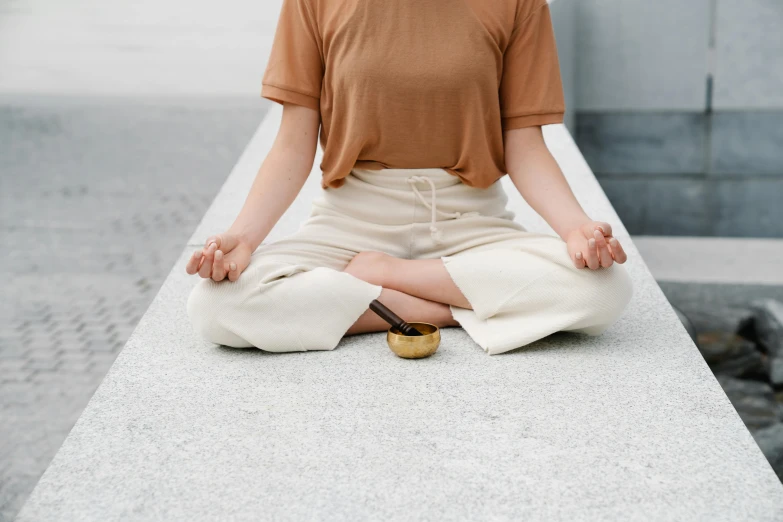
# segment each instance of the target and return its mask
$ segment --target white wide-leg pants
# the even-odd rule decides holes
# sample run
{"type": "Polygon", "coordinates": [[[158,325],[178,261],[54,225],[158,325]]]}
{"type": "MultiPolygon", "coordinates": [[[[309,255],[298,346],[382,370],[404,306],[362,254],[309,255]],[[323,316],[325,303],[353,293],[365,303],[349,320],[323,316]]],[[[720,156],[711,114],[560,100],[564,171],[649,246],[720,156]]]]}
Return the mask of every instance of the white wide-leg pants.
{"type": "Polygon", "coordinates": [[[450,276],[472,306],[472,310],[450,307],[454,318],[486,353],[496,354],[520,347],[560,330],[598,335],[618,319],[632,296],[632,284],[623,265],[595,270],[575,268],[560,237],[528,232],[506,208],[507,198],[499,181],[487,189],[471,188],[443,169],[354,169],[341,188],[324,190],[304,225],[292,236],[257,248],[247,269],[236,282],[201,280],[190,295],[187,311],[194,326],[208,341],[234,347],[254,347],[275,352],[334,349],[350,326],[368,309],[369,302],[378,297],[382,289],[341,272],[358,252],[378,251],[403,259],[442,259],[450,276]]]}

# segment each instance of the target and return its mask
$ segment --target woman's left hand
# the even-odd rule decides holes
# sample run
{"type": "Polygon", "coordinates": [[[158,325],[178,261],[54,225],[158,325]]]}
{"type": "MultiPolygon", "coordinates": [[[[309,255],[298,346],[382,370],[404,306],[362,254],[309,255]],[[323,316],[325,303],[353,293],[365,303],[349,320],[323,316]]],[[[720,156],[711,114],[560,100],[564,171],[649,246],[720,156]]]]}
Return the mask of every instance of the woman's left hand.
{"type": "Polygon", "coordinates": [[[622,264],[627,260],[627,256],[618,240],[612,236],[612,227],[606,222],[590,221],[567,234],[566,241],[569,254],[576,268],[584,268],[597,269],[601,267],[609,267],[615,262],[622,264]]]}

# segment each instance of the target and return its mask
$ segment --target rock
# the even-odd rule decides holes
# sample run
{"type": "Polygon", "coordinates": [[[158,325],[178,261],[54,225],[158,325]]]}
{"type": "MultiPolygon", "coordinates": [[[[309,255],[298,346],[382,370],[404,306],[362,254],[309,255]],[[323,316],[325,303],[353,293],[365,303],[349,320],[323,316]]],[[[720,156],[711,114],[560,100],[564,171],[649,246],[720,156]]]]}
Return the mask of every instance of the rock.
{"type": "Polygon", "coordinates": [[[772,467],[780,479],[783,480],[783,423],[777,423],[768,427],[752,432],[754,439],[772,467]]]}
{"type": "Polygon", "coordinates": [[[744,322],[753,319],[753,311],[748,307],[727,305],[719,303],[708,303],[700,300],[696,301],[676,302],[676,308],[685,314],[698,332],[721,331],[736,332],[744,322]]]}
{"type": "Polygon", "coordinates": [[[768,352],[773,358],[783,357],[783,303],[772,299],[765,299],[752,302],[751,307],[753,313],[753,321],[744,321],[739,330],[743,336],[756,341],[764,351],[768,352]]]}
{"type": "Polygon", "coordinates": [[[768,364],[769,368],[769,380],[776,389],[783,387],[783,357],[779,356],[778,357],[770,359],[768,364]]]}
{"type": "Polygon", "coordinates": [[[754,343],[758,343],[758,340],[755,329],[755,317],[752,315],[749,316],[740,321],[735,331],[737,335],[754,343]]]}
{"type": "Polygon", "coordinates": [[[763,352],[768,353],[769,380],[776,388],[783,387],[783,302],[771,299],[762,299],[751,302],[753,317],[742,322],[737,330],[738,335],[755,342],[763,352]]]}
{"type": "Polygon", "coordinates": [[[755,344],[734,334],[723,332],[708,332],[699,334],[697,344],[704,358],[714,373],[737,377],[766,380],[768,376],[768,371],[764,361],[765,357],[760,353],[755,344]]]}
{"type": "Polygon", "coordinates": [[[780,406],[777,401],[773,390],[769,384],[759,381],[739,379],[718,374],[717,378],[723,389],[745,424],[750,429],[760,429],[776,423],[783,419],[780,406]]]}

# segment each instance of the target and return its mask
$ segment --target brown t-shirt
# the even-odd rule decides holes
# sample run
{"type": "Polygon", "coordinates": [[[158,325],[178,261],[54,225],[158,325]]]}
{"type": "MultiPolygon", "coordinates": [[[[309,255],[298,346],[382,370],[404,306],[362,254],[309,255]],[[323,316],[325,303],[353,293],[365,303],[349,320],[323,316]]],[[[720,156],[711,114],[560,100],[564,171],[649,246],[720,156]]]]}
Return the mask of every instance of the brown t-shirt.
{"type": "Polygon", "coordinates": [[[339,187],[352,168],[444,168],[470,186],[486,188],[506,173],[502,130],[562,122],[565,109],[556,46],[548,5],[545,0],[284,0],[260,95],[278,103],[288,102],[320,110],[321,121],[320,142],[324,152],[321,166],[324,186],[339,187]]]}

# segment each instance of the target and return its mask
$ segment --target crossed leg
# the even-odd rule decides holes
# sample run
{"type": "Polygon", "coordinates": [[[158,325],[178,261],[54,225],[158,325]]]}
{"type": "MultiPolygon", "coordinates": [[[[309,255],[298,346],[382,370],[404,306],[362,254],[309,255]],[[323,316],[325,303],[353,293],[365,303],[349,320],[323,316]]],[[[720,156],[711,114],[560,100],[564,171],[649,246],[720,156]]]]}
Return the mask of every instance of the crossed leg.
{"type": "MultiPolygon", "coordinates": [[[[490,354],[498,353],[522,346],[558,331],[573,331],[598,336],[622,314],[632,295],[632,285],[626,270],[620,265],[594,270],[576,269],[571,261],[562,242],[550,237],[532,237],[507,243],[500,248],[482,249],[443,258],[411,260],[395,258],[382,253],[370,252],[360,253],[344,270],[359,279],[384,288],[381,299],[421,320],[441,326],[460,325],[490,354]]],[[[371,313],[364,313],[347,332],[354,333],[383,330],[385,326],[371,313]]]]}
{"type": "MultiPolygon", "coordinates": [[[[470,309],[470,304],[452,280],[440,259],[409,260],[396,258],[379,252],[363,252],[354,257],[344,271],[362,280],[384,288],[379,299],[392,310],[402,310],[403,319],[427,322],[441,327],[456,326],[460,325],[453,318],[449,305],[470,309]]],[[[356,321],[346,334],[366,333],[386,330],[389,326],[373,312],[368,310],[356,321]]]]}
{"type": "Polygon", "coordinates": [[[511,244],[434,259],[407,260],[376,252],[361,252],[345,264],[320,258],[309,252],[282,253],[287,242],[258,253],[239,281],[229,284],[203,280],[193,291],[188,302],[188,312],[197,329],[211,342],[239,347],[255,346],[268,351],[285,351],[333,349],[343,335],[382,331],[388,327],[366,307],[372,299],[378,298],[406,319],[428,322],[441,327],[461,325],[481,347],[492,354],[519,347],[558,331],[574,331],[598,335],[617,319],[630,299],[632,291],[630,279],[621,266],[593,271],[575,269],[561,241],[550,238],[532,237],[511,244]],[[319,263],[332,264],[335,268],[317,267],[319,263]]]}

